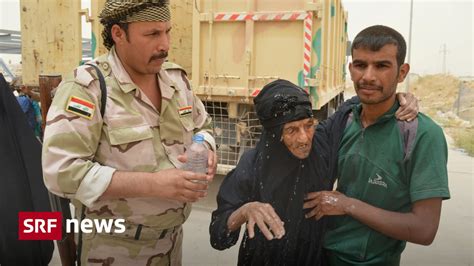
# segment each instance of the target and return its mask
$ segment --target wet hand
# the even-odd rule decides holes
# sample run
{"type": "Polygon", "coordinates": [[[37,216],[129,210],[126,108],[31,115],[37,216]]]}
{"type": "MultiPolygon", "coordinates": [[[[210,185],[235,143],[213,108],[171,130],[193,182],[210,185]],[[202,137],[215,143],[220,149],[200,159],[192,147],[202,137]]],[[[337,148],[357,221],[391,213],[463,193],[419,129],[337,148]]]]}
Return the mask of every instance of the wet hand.
{"type": "Polygon", "coordinates": [[[410,121],[416,118],[417,115],[419,111],[418,99],[411,93],[397,93],[397,96],[400,104],[400,108],[396,111],[395,115],[398,120],[406,121],[410,121]]]}
{"type": "Polygon", "coordinates": [[[271,240],[276,238],[281,239],[285,233],[284,224],[276,213],[272,206],[267,203],[255,202],[251,202],[244,205],[242,210],[242,214],[246,219],[247,223],[247,227],[249,238],[253,238],[255,235],[255,225],[257,225],[260,230],[267,240],[271,240]]]}
{"type": "Polygon", "coordinates": [[[313,209],[304,216],[307,218],[313,217],[317,220],[321,219],[324,215],[345,215],[350,207],[350,199],[343,194],[337,191],[323,191],[319,192],[312,192],[307,194],[303,208],[306,209],[313,209]]]}

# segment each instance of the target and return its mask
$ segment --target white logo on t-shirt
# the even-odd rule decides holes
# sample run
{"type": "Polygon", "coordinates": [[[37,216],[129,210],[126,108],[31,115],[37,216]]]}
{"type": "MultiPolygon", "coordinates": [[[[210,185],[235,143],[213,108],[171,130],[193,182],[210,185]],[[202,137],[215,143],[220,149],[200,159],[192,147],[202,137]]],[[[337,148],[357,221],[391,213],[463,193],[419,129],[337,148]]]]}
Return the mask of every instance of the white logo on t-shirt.
{"type": "Polygon", "coordinates": [[[386,183],[382,180],[382,176],[381,176],[377,173],[376,172],[376,177],[374,178],[369,178],[368,183],[381,186],[385,188],[387,188],[388,187],[386,183]]]}

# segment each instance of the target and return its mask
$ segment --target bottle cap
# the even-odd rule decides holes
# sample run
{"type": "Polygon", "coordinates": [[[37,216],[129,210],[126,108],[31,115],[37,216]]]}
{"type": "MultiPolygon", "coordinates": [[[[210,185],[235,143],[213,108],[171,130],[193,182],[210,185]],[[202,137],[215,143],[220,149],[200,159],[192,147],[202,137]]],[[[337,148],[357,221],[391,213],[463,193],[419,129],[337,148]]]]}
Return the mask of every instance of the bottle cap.
{"type": "Polygon", "coordinates": [[[194,141],[192,142],[202,143],[204,140],[204,136],[201,134],[195,134],[192,139],[194,141]]]}

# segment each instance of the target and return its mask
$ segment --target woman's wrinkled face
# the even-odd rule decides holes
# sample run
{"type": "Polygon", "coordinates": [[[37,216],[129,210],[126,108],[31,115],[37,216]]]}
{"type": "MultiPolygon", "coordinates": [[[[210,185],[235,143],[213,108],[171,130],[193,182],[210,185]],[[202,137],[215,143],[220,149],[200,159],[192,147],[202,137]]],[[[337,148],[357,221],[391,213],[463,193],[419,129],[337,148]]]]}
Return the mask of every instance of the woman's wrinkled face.
{"type": "Polygon", "coordinates": [[[293,155],[300,159],[308,158],[310,152],[315,129],[315,121],[312,117],[300,120],[294,121],[284,124],[282,135],[282,140],[285,145],[293,155]]]}

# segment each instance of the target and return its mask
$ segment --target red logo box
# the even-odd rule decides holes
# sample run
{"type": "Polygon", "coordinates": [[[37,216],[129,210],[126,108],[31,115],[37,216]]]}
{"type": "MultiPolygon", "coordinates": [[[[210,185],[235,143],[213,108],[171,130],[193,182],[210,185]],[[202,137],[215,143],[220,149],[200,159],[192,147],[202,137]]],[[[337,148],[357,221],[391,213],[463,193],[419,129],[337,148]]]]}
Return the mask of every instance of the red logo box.
{"type": "Polygon", "coordinates": [[[19,220],[19,240],[62,240],[62,212],[19,212],[18,216],[19,220]]]}

